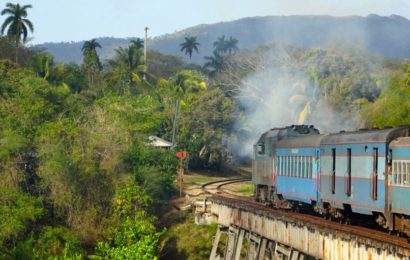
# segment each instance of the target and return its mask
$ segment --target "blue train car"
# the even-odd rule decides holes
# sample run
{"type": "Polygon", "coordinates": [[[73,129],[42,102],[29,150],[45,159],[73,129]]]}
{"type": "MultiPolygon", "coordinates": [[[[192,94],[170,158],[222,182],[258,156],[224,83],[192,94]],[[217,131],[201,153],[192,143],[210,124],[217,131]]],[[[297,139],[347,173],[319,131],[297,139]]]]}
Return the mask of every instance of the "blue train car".
{"type": "Polygon", "coordinates": [[[320,142],[324,135],[316,135],[314,136],[301,137],[279,141],[276,147],[276,154],[274,158],[275,166],[274,176],[276,177],[274,185],[276,186],[276,194],[281,198],[292,201],[302,202],[308,204],[313,204],[317,202],[320,197],[318,181],[320,170],[319,162],[320,154],[320,142]]]}
{"type": "Polygon", "coordinates": [[[392,142],[390,146],[391,160],[390,174],[388,179],[389,187],[389,191],[387,195],[388,201],[388,208],[390,211],[392,221],[394,225],[394,229],[402,231],[404,233],[410,233],[410,157],[410,137],[403,137],[405,138],[400,138],[392,142]]]}
{"type": "Polygon", "coordinates": [[[372,130],[349,132],[344,132],[328,135],[323,138],[321,144],[321,179],[320,183],[321,189],[321,200],[323,207],[337,217],[344,217],[343,215],[350,212],[371,215],[384,214],[385,210],[386,181],[387,163],[387,147],[391,141],[401,136],[405,136],[408,130],[404,128],[396,128],[394,129],[372,130]]]}
{"type": "MultiPolygon", "coordinates": [[[[280,128],[274,128],[262,134],[258,141],[254,146],[254,154],[252,162],[252,180],[255,185],[255,196],[258,201],[272,202],[277,199],[276,192],[276,180],[283,181],[282,175],[278,180],[278,163],[285,163],[279,160],[288,160],[288,157],[277,157],[278,148],[277,147],[280,143],[285,148],[287,142],[305,136],[315,136],[320,134],[318,130],[312,126],[298,125],[280,128]]],[[[310,156],[308,151],[304,151],[305,157],[310,157],[314,156],[314,152],[310,156]]],[[[285,161],[290,163],[292,159],[289,156],[289,161],[285,161]]],[[[285,171],[285,166],[283,166],[282,171],[285,171]]],[[[295,158],[295,165],[297,165],[295,158]]],[[[290,147],[291,144],[287,145],[290,147]]]]}

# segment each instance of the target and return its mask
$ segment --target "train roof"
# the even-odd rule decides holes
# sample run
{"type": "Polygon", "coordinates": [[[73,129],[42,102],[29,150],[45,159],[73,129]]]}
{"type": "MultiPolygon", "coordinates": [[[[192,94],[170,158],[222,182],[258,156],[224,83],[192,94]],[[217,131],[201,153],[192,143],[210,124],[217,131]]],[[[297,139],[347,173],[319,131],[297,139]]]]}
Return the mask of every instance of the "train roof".
{"type": "Polygon", "coordinates": [[[314,135],[298,137],[287,139],[281,140],[277,142],[276,147],[279,148],[285,148],[306,147],[319,147],[321,142],[321,141],[325,135],[318,134],[320,135],[314,135]]]}
{"type": "Polygon", "coordinates": [[[372,129],[368,130],[368,129],[356,131],[335,133],[327,135],[322,139],[321,143],[322,145],[331,144],[339,144],[362,143],[389,143],[396,138],[401,137],[409,136],[409,126],[402,126],[404,127],[381,129],[372,129]]]}
{"type": "Polygon", "coordinates": [[[410,137],[403,137],[399,138],[391,142],[390,147],[410,147],[410,137]]]}
{"type": "Polygon", "coordinates": [[[257,143],[263,142],[266,138],[274,139],[279,140],[290,138],[295,138],[301,136],[307,136],[316,135],[320,134],[319,130],[317,129],[312,125],[290,125],[292,126],[288,126],[279,128],[273,128],[266,132],[261,135],[257,143]]]}

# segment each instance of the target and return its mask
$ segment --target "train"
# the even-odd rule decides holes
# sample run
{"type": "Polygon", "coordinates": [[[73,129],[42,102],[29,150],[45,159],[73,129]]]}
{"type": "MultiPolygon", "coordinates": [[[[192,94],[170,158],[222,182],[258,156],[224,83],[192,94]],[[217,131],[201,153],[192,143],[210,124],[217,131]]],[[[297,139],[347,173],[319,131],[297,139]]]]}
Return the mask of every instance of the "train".
{"type": "Polygon", "coordinates": [[[315,213],[331,219],[348,222],[354,216],[365,216],[389,231],[410,236],[410,126],[403,126],[394,128],[374,129],[362,129],[355,131],[341,131],[337,133],[321,134],[319,130],[312,125],[294,125],[280,128],[273,128],[262,134],[253,147],[252,170],[252,181],[255,186],[254,196],[256,200],[276,207],[290,209],[310,208],[315,213]]]}

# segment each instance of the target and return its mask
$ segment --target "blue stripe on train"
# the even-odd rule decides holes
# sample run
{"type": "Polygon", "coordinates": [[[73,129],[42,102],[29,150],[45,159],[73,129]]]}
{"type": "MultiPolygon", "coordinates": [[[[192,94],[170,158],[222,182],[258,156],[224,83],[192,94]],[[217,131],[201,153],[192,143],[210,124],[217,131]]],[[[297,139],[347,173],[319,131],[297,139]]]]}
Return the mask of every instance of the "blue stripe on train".
{"type": "Polygon", "coordinates": [[[371,179],[352,179],[351,196],[346,195],[346,179],[342,177],[336,177],[335,195],[331,193],[330,186],[330,177],[327,175],[321,175],[321,198],[323,202],[328,202],[334,207],[341,209],[343,209],[343,204],[351,205],[353,212],[370,215],[374,212],[383,212],[385,204],[385,181],[379,179],[377,187],[377,200],[373,200],[372,195],[371,179]]]}
{"type": "Polygon", "coordinates": [[[310,204],[312,200],[316,200],[316,194],[315,190],[316,188],[316,184],[314,179],[301,178],[281,176],[277,176],[276,186],[277,188],[277,193],[283,195],[284,199],[294,200],[310,204]]]}

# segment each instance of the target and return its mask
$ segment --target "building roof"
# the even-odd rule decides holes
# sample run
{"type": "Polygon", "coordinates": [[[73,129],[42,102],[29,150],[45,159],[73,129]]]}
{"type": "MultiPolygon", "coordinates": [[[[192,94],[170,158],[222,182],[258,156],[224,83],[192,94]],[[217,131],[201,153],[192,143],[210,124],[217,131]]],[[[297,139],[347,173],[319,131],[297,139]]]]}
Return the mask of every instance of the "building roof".
{"type": "Polygon", "coordinates": [[[150,145],[152,145],[156,147],[172,147],[172,143],[165,140],[159,137],[155,136],[149,136],[150,145]]]}

